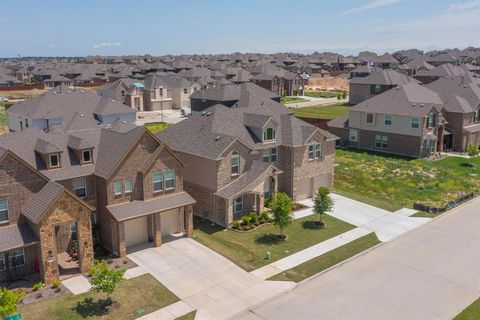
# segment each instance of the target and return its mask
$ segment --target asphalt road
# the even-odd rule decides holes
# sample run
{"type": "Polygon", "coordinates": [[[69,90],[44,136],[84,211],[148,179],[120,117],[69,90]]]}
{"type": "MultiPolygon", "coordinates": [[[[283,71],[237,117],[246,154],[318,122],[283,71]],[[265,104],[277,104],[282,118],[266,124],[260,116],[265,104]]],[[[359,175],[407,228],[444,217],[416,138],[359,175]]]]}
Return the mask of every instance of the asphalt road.
{"type": "Polygon", "coordinates": [[[235,319],[253,320],[264,319],[280,320],[285,319],[323,319],[388,320],[392,319],[411,320],[441,320],[450,319],[480,296],[480,198],[471,202],[424,225],[342,265],[303,283],[291,291],[239,315],[235,319]]]}

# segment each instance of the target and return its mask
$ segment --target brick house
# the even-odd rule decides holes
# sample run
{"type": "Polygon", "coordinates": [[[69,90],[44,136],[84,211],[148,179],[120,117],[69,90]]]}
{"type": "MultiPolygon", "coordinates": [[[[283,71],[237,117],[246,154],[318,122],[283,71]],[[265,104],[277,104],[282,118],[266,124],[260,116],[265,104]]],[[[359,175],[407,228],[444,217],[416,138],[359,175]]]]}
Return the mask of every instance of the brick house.
{"type": "Polygon", "coordinates": [[[145,110],[152,111],[170,109],[179,109],[183,107],[190,107],[190,95],[201,88],[200,84],[188,80],[174,75],[152,75],[146,77],[145,82],[144,98],[145,110]]]}
{"type": "MultiPolygon", "coordinates": [[[[228,225],[241,216],[252,211],[263,211],[264,201],[278,191],[286,192],[296,201],[311,197],[319,186],[333,187],[334,158],[336,137],[329,133],[295,118],[290,110],[274,100],[252,93],[261,92],[265,89],[242,90],[242,86],[231,86],[227,88],[218,88],[206,90],[204,97],[223,96],[236,96],[232,91],[237,91],[237,101],[232,105],[219,103],[211,105],[213,100],[201,99],[199,92],[192,102],[196,110],[204,110],[194,113],[191,117],[159,133],[158,137],[177,153],[186,163],[184,179],[184,189],[197,200],[194,210],[195,214],[205,217],[221,225],[228,225]]],[[[243,86],[257,87],[252,83],[243,86]]]]}
{"type": "Polygon", "coordinates": [[[65,126],[59,125],[52,126],[48,132],[33,128],[0,136],[0,280],[12,281],[20,276],[37,273],[48,285],[54,279],[86,271],[93,262],[94,246],[99,245],[121,257],[138,245],[149,243],[159,247],[163,238],[175,234],[192,235],[192,205],[196,202],[183,189],[184,162],[158,139],[142,127],[136,127],[124,121],[117,121],[109,125],[85,130],[65,131],[65,126]],[[74,251],[78,252],[78,260],[72,259],[74,251]]]}
{"type": "Polygon", "coordinates": [[[137,111],[144,111],[143,100],[143,92],[144,86],[143,82],[133,79],[127,78],[123,78],[107,84],[97,89],[97,94],[104,97],[110,98],[129,106],[137,111]]]}
{"type": "Polygon", "coordinates": [[[445,105],[438,93],[414,82],[410,82],[396,87],[351,107],[347,115],[333,120],[328,123],[329,131],[341,138],[339,143],[345,146],[417,158],[426,157],[433,153],[443,151],[443,138],[449,134],[446,128],[447,122],[444,117],[445,111],[445,105]]]}

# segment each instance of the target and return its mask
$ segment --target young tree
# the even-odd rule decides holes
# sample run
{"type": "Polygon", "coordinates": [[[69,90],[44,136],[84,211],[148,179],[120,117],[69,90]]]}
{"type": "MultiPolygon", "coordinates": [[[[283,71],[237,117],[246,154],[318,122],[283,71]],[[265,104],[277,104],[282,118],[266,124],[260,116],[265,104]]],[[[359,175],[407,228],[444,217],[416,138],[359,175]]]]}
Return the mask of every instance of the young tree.
{"type": "Polygon", "coordinates": [[[473,157],[478,155],[480,150],[479,147],[474,144],[470,143],[467,147],[467,152],[469,156],[473,157]]]}
{"type": "Polygon", "coordinates": [[[318,225],[323,227],[324,223],[322,220],[322,215],[326,213],[328,211],[332,210],[334,203],[333,199],[331,198],[329,189],[327,187],[323,186],[319,188],[318,189],[315,195],[314,202],[314,213],[319,214],[319,218],[318,225]]]}
{"type": "Polygon", "coordinates": [[[283,193],[278,193],[273,196],[271,203],[271,211],[273,215],[274,220],[274,224],[280,231],[280,235],[282,239],[287,238],[284,232],[285,228],[289,226],[294,220],[294,216],[292,211],[293,205],[291,198],[287,194],[283,193]]]}
{"type": "Polygon", "coordinates": [[[98,292],[102,292],[107,294],[107,303],[110,304],[112,303],[111,299],[111,295],[119,283],[123,280],[123,276],[126,270],[122,269],[118,269],[110,268],[105,260],[103,260],[100,262],[96,261],[92,267],[90,268],[89,273],[92,277],[91,281],[92,289],[98,292]]]}
{"type": "Polygon", "coordinates": [[[23,298],[24,294],[21,292],[14,292],[6,288],[0,288],[0,315],[2,319],[6,319],[7,317],[12,316],[16,314],[18,309],[17,307],[17,303],[23,298]]]}
{"type": "Polygon", "coordinates": [[[342,93],[342,99],[346,99],[347,97],[347,93],[348,92],[344,91],[342,93]]]}

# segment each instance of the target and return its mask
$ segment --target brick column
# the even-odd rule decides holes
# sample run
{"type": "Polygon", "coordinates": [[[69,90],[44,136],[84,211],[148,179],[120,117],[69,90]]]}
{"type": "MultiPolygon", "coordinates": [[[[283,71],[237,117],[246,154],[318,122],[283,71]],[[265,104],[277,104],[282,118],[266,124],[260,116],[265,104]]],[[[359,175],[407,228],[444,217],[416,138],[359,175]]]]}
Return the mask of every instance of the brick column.
{"type": "Polygon", "coordinates": [[[89,268],[93,265],[94,255],[92,234],[90,216],[88,215],[83,217],[77,224],[77,232],[79,235],[79,239],[78,243],[79,247],[80,263],[80,271],[83,273],[87,272],[89,268]]]}
{"type": "Polygon", "coordinates": [[[260,215],[264,209],[264,195],[263,193],[261,194],[257,194],[256,197],[256,203],[257,213],[260,215]]]}
{"type": "Polygon", "coordinates": [[[157,247],[161,246],[162,242],[161,227],[161,220],[160,213],[154,213],[153,216],[153,243],[155,247],[157,247]]]}
{"type": "Polygon", "coordinates": [[[185,219],[186,227],[185,225],[186,235],[190,238],[194,237],[193,236],[193,207],[194,206],[190,205],[185,208],[185,219]]]}
{"type": "Polygon", "coordinates": [[[232,200],[228,199],[225,199],[225,204],[226,208],[225,209],[227,220],[225,221],[225,225],[227,226],[231,223],[233,222],[233,213],[232,200]]]}
{"type": "Polygon", "coordinates": [[[118,252],[120,257],[125,257],[127,253],[126,247],[125,234],[125,227],[124,222],[119,222],[117,223],[118,243],[118,252]]]}

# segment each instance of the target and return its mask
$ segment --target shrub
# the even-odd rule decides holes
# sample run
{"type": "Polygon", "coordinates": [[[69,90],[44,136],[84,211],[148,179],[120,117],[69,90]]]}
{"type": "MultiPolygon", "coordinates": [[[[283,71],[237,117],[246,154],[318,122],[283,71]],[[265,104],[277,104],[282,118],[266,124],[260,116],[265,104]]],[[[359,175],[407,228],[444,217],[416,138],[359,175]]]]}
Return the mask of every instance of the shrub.
{"type": "Polygon", "coordinates": [[[25,295],[23,291],[19,290],[15,291],[15,292],[6,288],[0,288],[0,315],[4,318],[11,316],[16,314],[18,309],[17,304],[25,295]]]}
{"type": "Polygon", "coordinates": [[[241,219],[243,224],[245,225],[249,225],[250,224],[250,220],[251,220],[250,216],[246,215],[243,215],[241,219]]]}
{"type": "Polygon", "coordinates": [[[272,198],[268,198],[270,199],[267,199],[264,201],[264,205],[265,207],[270,208],[272,200],[272,198]]]}
{"type": "Polygon", "coordinates": [[[261,219],[264,219],[262,220],[268,221],[269,219],[269,215],[268,211],[262,211],[261,214],[261,219]]]}
{"type": "Polygon", "coordinates": [[[337,100],[341,100],[342,98],[342,96],[340,92],[337,92],[336,96],[337,100]]]}
{"type": "Polygon", "coordinates": [[[127,264],[128,263],[128,259],[126,258],[125,258],[122,260],[123,264],[127,264]]]}
{"type": "Polygon", "coordinates": [[[43,282],[39,282],[37,283],[35,283],[32,287],[34,292],[35,291],[36,291],[45,287],[45,284],[43,282]]]}
{"type": "Polygon", "coordinates": [[[232,224],[232,228],[234,229],[238,229],[236,230],[240,229],[241,223],[241,222],[237,220],[238,221],[234,221],[232,224]]]}
{"type": "Polygon", "coordinates": [[[61,284],[61,281],[58,279],[53,279],[52,282],[52,287],[55,288],[59,288],[61,284]]]}
{"type": "Polygon", "coordinates": [[[249,215],[250,219],[250,223],[255,224],[257,221],[258,216],[256,212],[251,212],[249,215]]]}
{"type": "Polygon", "coordinates": [[[348,92],[344,91],[342,93],[342,99],[346,99],[347,97],[347,93],[348,92]]]}
{"type": "Polygon", "coordinates": [[[470,143],[467,147],[467,152],[469,156],[473,157],[478,155],[480,150],[479,151],[479,147],[474,144],[470,143]]]}

